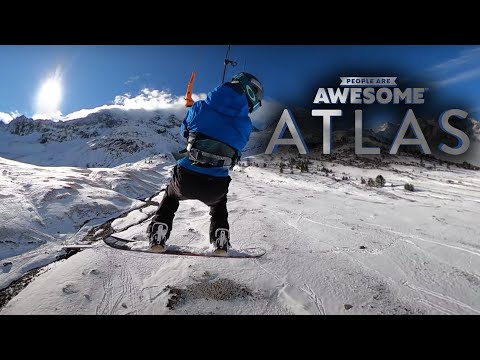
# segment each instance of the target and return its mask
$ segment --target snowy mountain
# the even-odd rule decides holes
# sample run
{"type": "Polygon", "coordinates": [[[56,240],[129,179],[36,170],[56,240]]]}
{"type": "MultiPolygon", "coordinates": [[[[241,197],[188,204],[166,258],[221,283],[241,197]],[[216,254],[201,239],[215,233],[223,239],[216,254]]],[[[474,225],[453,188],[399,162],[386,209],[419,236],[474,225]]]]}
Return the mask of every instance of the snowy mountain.
{"type": "MultiPolygon", "coordinates": [[[[176,154],[185,147],[185,139],[178,133],[181,122],[178,111],[173,112],[166,109],[158,110],[136,110],[105,109],[82,118],[61,122],[55,122],[48,120],[34,120],[21,116],[13,120],[7,125],[0,121],[0,156],[31,164],[45,166],[108,167],[114,167],[124,163],[133,163],[158,154],[176,154]]],[[[262,153],[266,147],[271,135],[270,131],[257,129],[250,135],[250,140],[244,150],[244,156],[262,153]]]]}
{"type": "Polygon", "coordinates": [[[399,126],[387,121],[376,128],[372,130],[373,134],[379,141],[390,144],[392,143],[398,130],[399,126]]]}
{"type": "Polygon", "coordinates": [[[46,166],[112,167],[128,162],[136,162],[156,154],[164,154],[181,150],[184,146],[184,140],[179,133],[179,128],[181,121],[175,114],[166,110],[149,111],[145,110],[132,110],[106,109],[79,119],[62,122],[55,122],[47,120],[33,120],[22,116],[15,119],[8,124],[0,127],[0,156],[32,164],[46,166]]]}
{"type": "MultiPolygon", "coordinates": [[[[427,140],[433,143],[439,143],[444,142],[448,144],[454,142],[454,137],[445,133],[440,127],[437,120],[431,119],[417,119],[424,135],[427,140]]],[[[400,124],[395,124],[389,121],[387,121],[372,129],[364,129],[363,133],[364,137],[372,137],[377,139],[377,140],[386,144],[391,144],[395,137],[400,126],[400,124]]],[[[468,117],[467,121],[453,118],[450,122],[457,128],[465,132],[469,137],[472,140],[480,141],[480,122],[468,117]]],[[[406,135],[408,137],[413,137],[414,135],[409,128],[406,135]]]]}
{"type": "Polygon", "coordinates": [[[480,142],[480,121],[473,119],[470,118],[470,120],[472,124],[472,133],[478,142],[479,140],[480,142]]]}

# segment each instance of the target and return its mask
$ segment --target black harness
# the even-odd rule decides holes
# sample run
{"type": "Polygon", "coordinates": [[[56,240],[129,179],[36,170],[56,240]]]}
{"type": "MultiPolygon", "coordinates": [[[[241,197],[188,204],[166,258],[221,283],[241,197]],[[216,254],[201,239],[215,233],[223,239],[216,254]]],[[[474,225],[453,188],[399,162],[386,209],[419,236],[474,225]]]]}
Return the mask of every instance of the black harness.
{"type": "Polygon", "coordinates": [[[179,152],[181,154],[186,152],[188,153],[188,157],[193,163],[195,165],[202,167],[219,167],[231,169],[239,162],[241,153],[229,145],[200,133],[189,133],[187,140],[187,147],[179,152]]]}

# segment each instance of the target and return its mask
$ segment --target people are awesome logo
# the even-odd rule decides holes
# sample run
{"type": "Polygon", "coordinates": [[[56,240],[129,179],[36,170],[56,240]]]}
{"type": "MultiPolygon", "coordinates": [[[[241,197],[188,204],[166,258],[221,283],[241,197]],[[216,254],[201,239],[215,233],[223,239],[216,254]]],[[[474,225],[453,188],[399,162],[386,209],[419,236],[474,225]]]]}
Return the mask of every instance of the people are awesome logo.
{"type": "MultiPolygon", "coordinates": [[[[355,106],[354,116],[355,126],[355,154],[380,154],[380,147],[363,147],[362,135],[363,121],[363,107],[375,104],[390,105],[394,106],[399,104],[412,105],[425,104],[425,97],[429,89],[424,87],[406,88],[397,87],[396,77],[340,77],[341,82],[338,88],[319,88],[312,103],[316,105],[338,105],[338,109],[312,109],[311,116],[323,118],[323,154],[330,154],[332,150],[331,142],[332,120],[343,116],[342,106],[347,104],[355,106]]],[[[291,111],[285,108],[265,152],[267,154],[274,154],[279,145],[296,145],[300,154],[308,154],[308,149],[291,111]],[[293,138],[282,138],[287,128],[288,128],[293,138]]],[[[401,145],[418,145],[424,154],[432,154],[431,149],[420,127],[414,111],[410,108],[406,112],[396,135],[389,150],[389,154],[396,154],[401,145]],[[409,128],[412,128],[415,138],[409,138],[405,137],[409,128]]],[[[467,134],[451,125],[448,121],[454,117],[462,119],[466,119],[469,113],[464,110],[460,109],[444,109],[438,119],[438,125],[444,132],[455,137],[458,143],[454,148],[442,143],[437,145],[441,151],[450,155],[460,155],[466,152],[470,145],[470,140],[467,134]]]]}

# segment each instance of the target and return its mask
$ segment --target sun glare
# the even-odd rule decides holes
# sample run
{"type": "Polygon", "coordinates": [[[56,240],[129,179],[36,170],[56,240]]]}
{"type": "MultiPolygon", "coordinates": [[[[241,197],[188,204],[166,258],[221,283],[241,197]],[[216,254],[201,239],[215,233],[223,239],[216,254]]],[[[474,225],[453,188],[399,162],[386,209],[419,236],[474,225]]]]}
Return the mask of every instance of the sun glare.
{"type": "Polygon", "coordinates": [[[61,79],[57,71],[55,75],[45,80],[42,85],[41,85],[37,95],[37,113],[44,115],[47,117],[54,117],[60,113],[60,105],[62,98],[62,90],[61,79]]]}

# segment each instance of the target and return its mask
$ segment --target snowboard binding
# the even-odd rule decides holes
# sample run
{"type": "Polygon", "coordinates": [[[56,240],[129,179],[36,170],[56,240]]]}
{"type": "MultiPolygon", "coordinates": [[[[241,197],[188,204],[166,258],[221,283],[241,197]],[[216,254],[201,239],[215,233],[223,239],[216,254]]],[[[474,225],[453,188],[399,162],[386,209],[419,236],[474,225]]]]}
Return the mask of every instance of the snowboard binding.
{"type": "Polygon", "coordinates": [[[147,229],[148,238],[149,242],[150,250],[158,252],[165,252],[166,248],[165,242],[167,241],[166,235],[168,232],[168,225],[164,223],[154,221],[154,222],[150,223],[147,229]]]}
{"type": "Polygon", "coordinates": [[[218,255],[226,255],[230,247],[230,243],[229,238],[230,238],[229,229],[223,228],[219,228],[215,230],[215,240],[213,243],[214,253],[218,255]]]}

